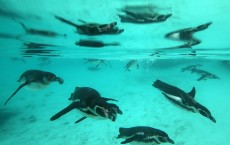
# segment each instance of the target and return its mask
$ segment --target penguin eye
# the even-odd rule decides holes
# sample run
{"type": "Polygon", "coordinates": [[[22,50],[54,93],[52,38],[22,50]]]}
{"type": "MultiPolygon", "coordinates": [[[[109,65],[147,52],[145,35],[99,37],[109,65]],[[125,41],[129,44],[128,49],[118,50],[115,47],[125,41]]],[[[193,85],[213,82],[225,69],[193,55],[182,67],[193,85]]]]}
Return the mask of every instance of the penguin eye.
{"type": "Polygon", "coordinates": [[[52,80],[57,76],[53,75],[50,75],[46,78],[50,81],[52,80]]]}

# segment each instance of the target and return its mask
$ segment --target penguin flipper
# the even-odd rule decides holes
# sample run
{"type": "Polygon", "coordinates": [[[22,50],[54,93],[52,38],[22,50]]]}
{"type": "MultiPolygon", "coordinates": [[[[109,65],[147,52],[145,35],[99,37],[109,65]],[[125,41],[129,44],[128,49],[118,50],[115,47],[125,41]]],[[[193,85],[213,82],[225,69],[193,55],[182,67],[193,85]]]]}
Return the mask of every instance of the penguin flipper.
{"type": "Polygon", "coordinates": [[[79,102],[74,102],[72,103],[68,106],[56,114],[50,118],[50,121],[56,120],[57,119],[69,112],[74,109],[79,107],[79,102]]]}
{"type": "Polygon", "coordinates": [[[195,31],[200,31],[208,28],[210,24],[211,26],[212,22],[208,22],[208,23],[200,25],[195,28],[197,30],[195,31]]]}
{"type": "Polygon", "coordinates": [[[83,116],[85,117],[83,117],[79,119],[75,122],[76,124],[86,119],[88,117],[83,116]]]}
{"type": "Polygon", "coordinates": [[[59,16],[55,15],[54,17],[59,20],[67,24],[77,27],[78,27],[80,26],[70,21],[63,18],[59,16]]]}
{"type": "Polygon", "coordinates": [[[135,135],[131,137],[126,139],[125,141],[121,142],[121,144],[124,144],[129,143],[133,141],[137,141],[141,139],[142,138],[144,137],[140,135],[135,135]]]}
{"type": "Polygon", "coordinates": [[[17,89],[7,100],[4,105],[6,105],[9,100],[22,88],[32,82],[26,82],[22,84],[17,88],[17,89]]]}
{"type": "Polygon", "coordinates": [[[115,99],[102,97],[103,100],[107,102],[108,101],[114,101],[118,102],[119,101],[115,99]]]}
{"type": "Polygon", "coordinates": [[[81,19],[78,19],[78,21],[80,21],[82,23],[87,23],[87,22],[81,19]]]}
{"type": "Polygon", "coordinates": [[[202,75],[196,80],[198,81],[205,80],[207,76],[206,75],[202,75]]]}

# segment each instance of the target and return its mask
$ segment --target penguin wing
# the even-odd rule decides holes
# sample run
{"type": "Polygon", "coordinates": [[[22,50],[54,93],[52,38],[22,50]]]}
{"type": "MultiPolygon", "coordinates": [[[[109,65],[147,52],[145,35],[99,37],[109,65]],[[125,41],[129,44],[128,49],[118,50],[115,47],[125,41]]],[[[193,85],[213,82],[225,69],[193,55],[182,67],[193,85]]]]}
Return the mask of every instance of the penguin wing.
{"type": "Polygon", "coordinates": [[[207,75],[202,75],[196,80],[198,81],[205,80],[207,77],[207,75]]]}
{"type": "Polygon", "coordinates": [[[76,108],[79,108],[80,104],[80,102],[74,102],[72,103],[68,106],[67,107],[60,111],[56,114],[50,118],[50,121],[56,120],[57,119],[64,115],[72,110],[76,108]]]}
{"type": "Polygon", "coordinates": [[[118,102],[118,100],[110,98],[101,97],[103,100],[107,102],[108,101],[114,101],[118,102]]]}
{"type": "Polygon", "coordinates": [[[6,105],[9,100],[22,88],[32,82],[30,81],[26,81],[26,82],[20,85],[17,89],[7,100],[4,105],[6,105]]]}
{"type": "Polygon", "coordinates": [[[80,26],[70,21],[59,16],[55,15],[54,17],[59,20],[67,24],[74,26],[78,28],[80,26]]]}

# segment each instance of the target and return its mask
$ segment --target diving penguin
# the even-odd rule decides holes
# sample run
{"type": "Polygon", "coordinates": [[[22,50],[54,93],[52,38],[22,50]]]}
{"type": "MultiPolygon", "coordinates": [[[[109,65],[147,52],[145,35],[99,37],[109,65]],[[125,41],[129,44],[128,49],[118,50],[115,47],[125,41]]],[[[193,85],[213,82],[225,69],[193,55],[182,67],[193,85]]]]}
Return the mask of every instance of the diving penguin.
{"type": "Polygon", "coordinates": [[[167,135],[164,131],[157,129],[153,128],[144,126],[136,126],[138,127],[124,128],[119,128],[119,133],[120,133],[117,138],[126,138],[126,140],[120,143],[123,144],[124,144],[132,142],[152,143],[157,144],[169,142],[169,143],[174,144],[174,142],[173,140],[169,138],[168,133],[167,135]]]}
{"type": "Polygon", "coordinates": [[[210,111],[204,106],[200,104],[194,99],[195,95],[195,90],[194,86],[193,89],[188,93],[185,92],[179,88],[175,86],[173,86],[164,82],[160,80],[156,80],[152,86],[158,89],[171,101],[177,104],[186,109],[195,113],[196,112],[197,112],[204,116],[208,118],[215,123],[216,123],[216,121],[213,116],[212,116],[210,111]]]}
{"type": "Polygon", "coordinates": [[[96,90],[92,88],[88,87],[76,87],[74,92],[72,93],[70,98],[68,99],[73,101],[70,105],[63,109],[49,119],[52,121],[57,119],[74,109],[77,109],[83,113],[84,113],[84,117],[81,118],[74,123],[78,123],[88,117],[98,117],[107,118],[111,120],[111,121],[115,121],[117,116],[117,114],[122,114],[122,112],[116,104],[109,103],[106,101],[118,101],[116,100],[111,98],[107,98],[101,97],[100,93],[96,90]]]}
{"type": "Polygon", "coordinates": [[[29,86],[30,87],[39,89],[43,88],[47,86],[52,82],[56,81],[60,83],[61,84],[63,84],[64,80],[62,78],[58,77],[54,74],[53,73],[40,70],[27,70],[22,74],[17,82],[21,83],[21,84],[16,90],[7,100],[4,105],[8,104],[7,103],[19,90],[25,86],[29,86]]]}

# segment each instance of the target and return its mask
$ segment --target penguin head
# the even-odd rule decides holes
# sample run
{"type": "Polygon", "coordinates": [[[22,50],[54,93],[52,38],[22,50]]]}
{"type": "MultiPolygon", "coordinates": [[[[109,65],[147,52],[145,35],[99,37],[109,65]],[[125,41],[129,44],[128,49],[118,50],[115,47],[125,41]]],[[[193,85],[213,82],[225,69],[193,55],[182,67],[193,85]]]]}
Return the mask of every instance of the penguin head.
{"type": "Polygon", "coordinates": [[[214,117],[212,116],[210,111],[205,107],[199,104],[198,105],[198,112],[205,117],[209,118],[209,119],[215,123],[216,123],[216,121],[214,117]]]}
{"type": "Polygon", "coordinates": [[[168,84],[162,81],[157,79],[152,85],[154,87],[158,89],[163,92],[167,92],[168,93],[173,92],[172,87],[168,84]]]}
{"type": "Polygon", "coordinates": [[[50,73],[46,73],[43,79],[44,81],[48,83],[57,81],[61,84],[65,83],[64,82],[64,80],[62,78],[58,77],[54,74],[49,72],[50,73]]]}
{"type": "Polygon", "coordinates": [[[117,105],[108,103],[104,101],[103,102],[99,102],[94,108],[95,113],[100,116],[105,117],[113,121],[115,121],[116,120],[117,114],[122,114],[122,112],[117,105]]]}
{"type": "Polygon", "coordinates": [[[126,136],[129,136],[130,134],[129,129],[127,128],[120,127],[119,130],[119,136],[118,134],[117,138],[122,138],[126,136]]]}
{"type": "Polygon", "coordinates": [[[157,79],[153,84],[152,86],[154,86],[156,88],[160,88],[161,84],[161,81],[157,79]]]}
{"type": "Polygon", "coordinates": [[[172,144],[174,144],[174,141],[168,137],[167,133],[166,136],[162,136],[158,137],[158,139],[161,143],[165,143],[168,142],[172,144]]]}
{"type": "Polygon", "coordinates": [[[174,144],[174,141],[173,140],[169,138],[168,134],[163,131],[159,130],[158,129],[158,134],[157,139],[159,142],[164,143],[168,142],[172,144],[174,144]]]}

